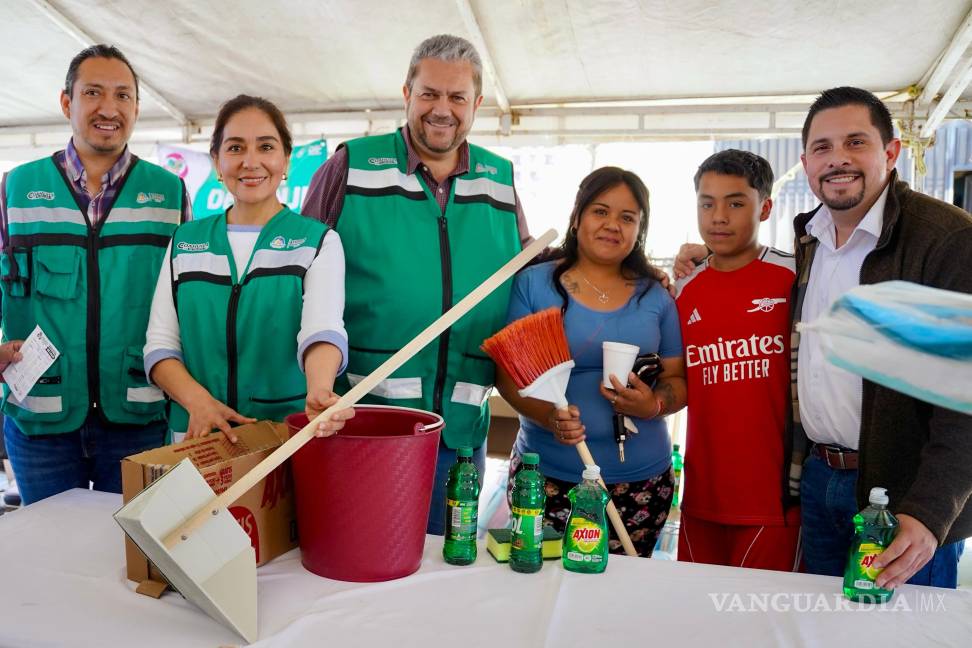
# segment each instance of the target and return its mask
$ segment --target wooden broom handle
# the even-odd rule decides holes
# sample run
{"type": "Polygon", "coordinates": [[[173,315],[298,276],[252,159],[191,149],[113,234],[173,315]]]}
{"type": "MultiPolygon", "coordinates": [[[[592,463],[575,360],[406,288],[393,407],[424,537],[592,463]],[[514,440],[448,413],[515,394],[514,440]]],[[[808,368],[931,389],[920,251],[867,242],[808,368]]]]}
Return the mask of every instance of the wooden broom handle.
{"type": "Polygon", "coordinates": [[[548,246],[557,236],[556,230],[550,229],[510,260],[458,303],[432,323],[416,337],[341,397],[337,403],[321,413],[272,453],[224,491],[196,512],[189,520],[166,536],[163,542],[170,549],[181,540],[187,539],[189,535],[222,509],[226,508],[249,490],[290,457],[313,437],[314,432],[319,424],[329,419],[331,412],[352,406],[480,302],[548,246]]]}
{"type": "MultiPolygon", "coordinates": [[[[603,479],[599,476],[598,481],[609,495],[609,499],[607,505],[607,514],[612,524],[625,552],[629,556],[636,556],[638,555],[617,509],[610,497],[610,493],[603,479]]],[[[580,441],[575,447],[582,461],[586,465],[598,465],[594,459],[587,446],[585,441],[580,441]]]]}

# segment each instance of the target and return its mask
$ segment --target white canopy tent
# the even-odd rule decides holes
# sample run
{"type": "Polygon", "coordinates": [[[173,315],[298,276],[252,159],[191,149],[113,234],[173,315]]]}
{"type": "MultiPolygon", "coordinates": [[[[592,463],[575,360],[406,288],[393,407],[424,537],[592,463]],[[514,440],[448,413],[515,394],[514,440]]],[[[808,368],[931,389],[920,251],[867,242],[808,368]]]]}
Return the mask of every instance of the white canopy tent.
{"type": "Polygon", "coordinates": [[[412,49],[426,36],[443,31],[465,36],[479,46],[487,72],[484,107],[475,123],[475,140],[496,145],[793,135],[799,131],[807,105],[821,88],[854,84],[876,92],[924,138],[947,117],[966,117],[972,109],[972,54],[972,0],[830,0],[808,3],[801,0],[405,0],[215,0],[209,3],[192,0],[1,0],[0,5],[0,76],[0,159],[23,159],[62,144],[69,129],[56,103],[69,59],[84,46],[97,41],[116,44],[129,56],[143,80],[142,113],[133,143],[204,141],[219,103],[241,91],[266,96],[285,109],[299,139],[324,136],[333,141],[396,127],[401,118],[401,88],[412,49]]]}
{"type": "MultiPolygon", "coordinates": [[[[114,43],[127,54],[142,79],[141,115],[130,145],[137,154],[153,160],[158,142],[206,150],[215,112],[223,101],[241,92],[266,96],[284,109],[298,143],[325,137],[331,150],[343,139],[392,130],[403,121],[401,88],[413,48],[428,35],[445,32],[466,36],[477,45],[485,63],[484,102],[470,138],[516,161],[518,190],[533,229],[563,228],[578,180],[597,165],[616,164],[632,169],[648,181],[653,199],[649,253],[656,258],[671,256],[680,243],[696,238],[691,173],[712,150],[712,140],[798,136],[807,108],[820,89],[852,84],[873,90],[890,105],[904,133],[920,152],[944,118],[967,118],[972,110],[972,0],[830,0],[808,3],[798,0],[491,0],[163,0],[0,0],[0,75],[0,171],[63,147],[71,131],[57,104],[69,60],[83,47],[96,42],[114,43]]],[[[763,242],[787,248],[790,209],[777,209],[763,242]]]]}

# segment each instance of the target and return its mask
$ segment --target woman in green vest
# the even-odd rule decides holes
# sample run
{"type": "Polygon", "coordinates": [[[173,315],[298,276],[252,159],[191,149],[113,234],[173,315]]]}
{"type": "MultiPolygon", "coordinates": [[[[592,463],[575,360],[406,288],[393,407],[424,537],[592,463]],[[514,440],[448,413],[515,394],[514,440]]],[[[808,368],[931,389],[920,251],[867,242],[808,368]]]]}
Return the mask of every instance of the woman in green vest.
{"type": "MultiPolygon", "coordinates": [[[[241,95],[223,104],[215,122],[210,151],[219,178],[233,197],[233,205],[222,215],[186,223],[176,230],[155,291],[144,351],[146,375],[170,396],[169,429],[190,439],[220,429],[235,443],[232,425],[267,419],[281,421],[288,414],[304,409],[312,417],[338,400],[332,384],[347,362],[347,337],[343,322],[344,292],[344,255],[339,235],[320,222],[301,216],[281,204],[276,193],[285,177],[293,140],[280,109],[263,98],[241,95]]],[[[336,414],[318,430],[318,436],[337,432],[354,413],[349,408],[336,414]]]]}

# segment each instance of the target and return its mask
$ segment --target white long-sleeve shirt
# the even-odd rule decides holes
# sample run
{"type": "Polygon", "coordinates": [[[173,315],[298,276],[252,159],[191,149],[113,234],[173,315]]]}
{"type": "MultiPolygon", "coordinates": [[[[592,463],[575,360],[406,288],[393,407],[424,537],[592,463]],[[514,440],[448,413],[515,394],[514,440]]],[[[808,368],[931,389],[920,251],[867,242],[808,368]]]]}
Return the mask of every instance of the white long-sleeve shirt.
{"type": "MultiPolygon", "coordinates": [[[[830,363],[827,358],[821,335],[813,330],[801,334],[798,356],[798,392],[801,420],[808,438],[817,443],[834,444],[856,450],[859,444],[863,382],[862,378],[830,363]]],[[[887,186],[843,245],[837,248],[835,228],[830,210],[823,204],[807,225],[807,232],[819,240],[812,265],[801,317],[803,322],[812,322],[827,312],[834,301],[859,284],[862,265],[868,254],[874,250],[882,232],[884,210],[889,190],[887,186]]]]}
{"type": "MultiPolygon", "coordinates": [[[[347,364],[348,342],[343,320],[345,263],[343,245],[336,231],[328,229],[318,255],[305,274],[300,330],[293,344],[302,371],[304,352],[315,342],[329,342],[341,350],[342,360],[338,374],[343,372],[347,364]]],[[[153,299],[143,352],[146,376],[150,376],[153,366],[165,358],[174,358],[183,361],[180,327],[171,289],[171,264],[163,262],[153,299]]],[[[227,233],[236,268],[240,271],[247,266],[260,233],[260,226],[227,225],[227,233]]],[[[171,242],[164,258],[168,259],[171,252],[171,242]]]]}

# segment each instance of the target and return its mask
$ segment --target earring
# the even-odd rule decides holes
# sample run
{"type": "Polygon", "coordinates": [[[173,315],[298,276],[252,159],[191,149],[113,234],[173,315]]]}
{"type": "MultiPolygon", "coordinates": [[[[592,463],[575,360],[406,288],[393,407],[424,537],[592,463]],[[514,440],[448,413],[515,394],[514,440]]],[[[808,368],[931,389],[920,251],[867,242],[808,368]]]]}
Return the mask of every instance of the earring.
{"type": "Polygon", "coordinates": [[[287,179],[287,174],[285,171],[282,175],[282,181],[286,181],[287,179]]]}
{"type": "Polygon", "coordinates": [[[221,183],[223,182],[223,179],[221,175],[217,174],[217,181],[221,183]]]}

